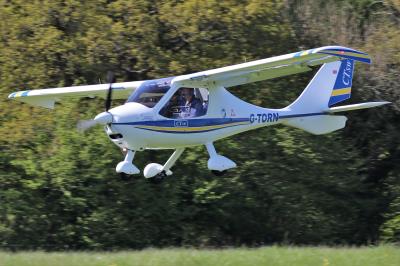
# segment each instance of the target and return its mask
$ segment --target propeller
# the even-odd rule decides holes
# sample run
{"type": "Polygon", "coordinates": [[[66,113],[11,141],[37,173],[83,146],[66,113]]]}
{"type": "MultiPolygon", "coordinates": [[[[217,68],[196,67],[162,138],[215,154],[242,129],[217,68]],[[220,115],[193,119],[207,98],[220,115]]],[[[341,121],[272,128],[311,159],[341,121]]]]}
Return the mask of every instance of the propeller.
{"type": "Polygon", "coordinates": [[[112,99],[112,83],[115,83],[116,80],[115,79],[114,73],[112,71],[108,71],[107,76],[107,83],[109,83],[109,88],[107,93],[107,97],[105,103],[105,111],[108,112],[109,108],[110,110],[112,99]]]}
{"type": "Polygon", "coordinates": [[[107,111],[110,109],[112,101],[112,84],[116,81],[114,73],[112,71],[108,71],[107,74],[107,83],[109,83],[109,86],[105,102],[105,112],[98,114],[94,119],[88,120],[82,120],[77,123],[77,128],[79,132],[83,132],[92,127],[98,124],[107,124],[112,122],[112,115],[107,111]]]}
{"type": "Polygon", "coordinates": [[[84,132],[88,129],[96,125],[97,125],[97,121],[93,120],[80,120],[79,122],[78,120],[77,126],[77,130],[82,133],[84,132]]]}

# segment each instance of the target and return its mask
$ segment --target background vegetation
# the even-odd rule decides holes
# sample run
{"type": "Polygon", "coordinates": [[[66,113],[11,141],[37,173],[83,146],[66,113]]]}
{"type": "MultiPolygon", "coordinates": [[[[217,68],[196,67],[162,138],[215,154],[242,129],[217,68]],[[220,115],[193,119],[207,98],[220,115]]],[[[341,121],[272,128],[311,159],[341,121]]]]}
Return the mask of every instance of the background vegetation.
{"type": "MultiPolygon", "coordinates": [[[[400,92],[399,88],[400,52],[400,2],[368,0],[302,0],[156,1],[150,0],[80,1],[76,0],[52,1],[0,0],[0,100],[0,237],[0,247],[4,249],[42,249],[46,250],[85,249],[111,250],[133,248],[182,246],[210,247],[215,246],[255,246],[275,243],[332,245],[337,244],[361,244],[400,241],[400,92]],[[351,102],[386,100],[394,102],[391,106],[348,114],[349,122],[345,129],[329,135],[316,136],[284,126],[261,129],[218,142],[217,149],[238,163],[239,167],[222,178],[212,176],[206,168],[207,155],[203,147],[188,149],[174,168],[174,176],[158,186],[147,183],[142,177],[131,180],[121,180],[114,169],[123,156],[99,127],[80,135],[74,128],[78,120],[92,118],[103,109],[103,101],[86,99],[63,103],[53,110],[46,110],[6,100],[8,94],[17,90],[99,83],[110,68],[115,71],[119,81],[142,80],[193,72],[336,43],[371,53],[374,62],[371,66],[357,65],[351,102]]],[[[251,102],[267,107],[282,107],[294,99],[307,83],[313,73],[258,83],[231,89],[233,93],[251,102]]],[[[165,162],[170,152],[145,152],[138,153],[136,164],[142,169],[148,162],[165,162]]]]}

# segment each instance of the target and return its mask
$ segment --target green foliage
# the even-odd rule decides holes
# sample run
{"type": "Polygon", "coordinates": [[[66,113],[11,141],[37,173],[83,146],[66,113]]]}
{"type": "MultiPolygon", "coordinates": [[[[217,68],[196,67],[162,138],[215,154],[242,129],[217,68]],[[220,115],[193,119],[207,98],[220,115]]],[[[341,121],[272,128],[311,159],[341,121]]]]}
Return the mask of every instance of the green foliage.
{"type": "MultiPolygon", "coordinates": [[[[2,101],[0,112],[0,244],[2,248],[59,250],[64,249],[118,249],[179,246],[252,246],[275,243],[314,244],[363,244],[380,240],[399,241],[398,213],[400,165],[398,72],[400,64],[398,5],[396,1],[325,1],[312,0],[296,1],[144,1],[69,1],[0,1],[0,97],[6,100],[8,93],[18,90],[96,83],[104,79],[106,71],[113,68],[119,81],[140,80],[193,72],[330,44],[346,45],[368,51],[375,62],[371,67],[358,66],[353,92],[355,102],[379,99],[394,101],[391,107],[350,114],[347,129],[325,136],[312,136],[304,132],[284,127],[266,128],[236,136],[216,143],[217,150],[237,162],[239,166],[225,177],[213,177],[206,168],[207,153],[203,147],[188,148],[174,168],[174,176],[158,186],[149,183],[143,178],[122,181],[113,168],[123,158],[117,147],[109,142],[101,128],[93,128],[84,134],[76,133],[75,126],[78,120],[94,117],[103,107],[102,99],[72,101],[58,105],[53,112],[10,101],[2,101]]],[[[296,98],[313,73],[247,85],[230,90],[236,95],[255,104],[272,107],[283,107],[296,98]]],[[[146,151],[136,154],[135,163],[142,168],[148,163],[166,161],[169,151],[146,151]]]]}

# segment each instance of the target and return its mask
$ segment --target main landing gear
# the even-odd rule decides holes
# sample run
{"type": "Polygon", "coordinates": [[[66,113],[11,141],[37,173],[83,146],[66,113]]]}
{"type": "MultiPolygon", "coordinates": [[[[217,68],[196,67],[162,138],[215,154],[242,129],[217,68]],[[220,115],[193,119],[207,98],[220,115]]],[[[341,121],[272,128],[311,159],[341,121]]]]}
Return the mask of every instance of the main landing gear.
{"type": "MultiPolygon", "coordinates": [[[[177,148],[171,156],[164,165],[156,163],[151,163],[147,165],[144,169],[144,175],[148,180],[152,182],[157,183],[161,182],[165,177],[172,175],[172,171],[170,170],[175,163],[182,154],[185,148],[177,148]]],[[[208,161],[208,168],[213,174],[217,176],[221,176],[226,173],[227,170],[236,167],[236,163],[224,156],[217,154],[214,146],[211,142],[205,144],[210,157],[208,161]]],[[[116,168],[117,173],[121,173],[124,177],[126,175],[138,174],[140,173],[139,169],[134,165],[133,166],[132,160],[134,159],[135,151],[130,150],[126,150],[126,155],[124,161],[120,162],[116,168]]]]}
{"type": "Polygon", "coordinates": [[[147,178],[151,181],[158,183],[162,181],[166,176],[172,175],[172,171],[170,169],[175,163],[179,157],[180,157],[184,150],[184,148],[179,148],[175,150],[175,151],[167,161],[164,165],[162,165],[155,163],[151,163],[147,165],[144,169],[144,174],[145,178],[147,178]]]}
{"type": "Polygon", "coordinates": [[[217,153],[213,144],[212,143],[208,143],[205,145],[210,156],[209,160],[208,161],[208,168],[213,174],[217,176],[221,176],[225,174],[226,173],[228,169],[234,168],[237,166],[236,163],[224,156],[217,154],[217,153]]]}
{"type": "Polygon", "coordinates": [[[140,173],[140,171],[132,162],[134,158],[135,152],[136,151],[128,150],[127,150],[124,161],[120,162],[116,167],[116,172],[119,173],[124,173],[129,175],[138,174],[140,173]]]}

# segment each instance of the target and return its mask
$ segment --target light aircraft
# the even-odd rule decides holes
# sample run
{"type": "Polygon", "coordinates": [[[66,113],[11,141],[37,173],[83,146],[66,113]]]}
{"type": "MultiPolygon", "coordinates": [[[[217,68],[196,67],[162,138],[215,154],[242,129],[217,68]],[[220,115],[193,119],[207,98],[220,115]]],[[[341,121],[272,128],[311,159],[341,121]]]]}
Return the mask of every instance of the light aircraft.
{"type": "Polygon", "coordinates": [[[117,173],[140,174],[139,170],[132,162],[136,152],[148,149],[171,149],[175,150],[165,164],[150,163],[144,169],[144,177],[159,180],[172,174],[171,168],[187,147],[204,144],[209,154],[208,167],[215,175],[223,174],[226,170],[236,167],[236,163],[224,156],[218,154],[213,144],[217,140],[260,127],[282,124],[298,128],[314,134],[325,134],[343,128],[348,118],[335,113],[379,106],[390,102],[371,102],[332,107],[333,105],[350,98],[355,62],[371,63],[370,55],[353,49],[339,46],[326,46],[313,49],[191,74],[152,80],[116,83],[110,74],[108,84],[69,87],[22,91],[11,93],[8,98],[22,101],[35,106],[54,108],[55,102],[71,97],[105,97],[105,112],[100,113],[92,120],[81,123],[80,128],[85,129],[97,124],[105,125],[105,131],[111,141],[126,152],[125,159],[116,166],[117,173]],[[287,107],[280,109],[268,109],[248,103],[232,95],[226,88],[259,81],[310,71],[312,66],[322,65],[316,74],[298,98],[287,107]],[[110,109],[112,96],[117,99],[127,99],[126,103],[110,109]]]}

